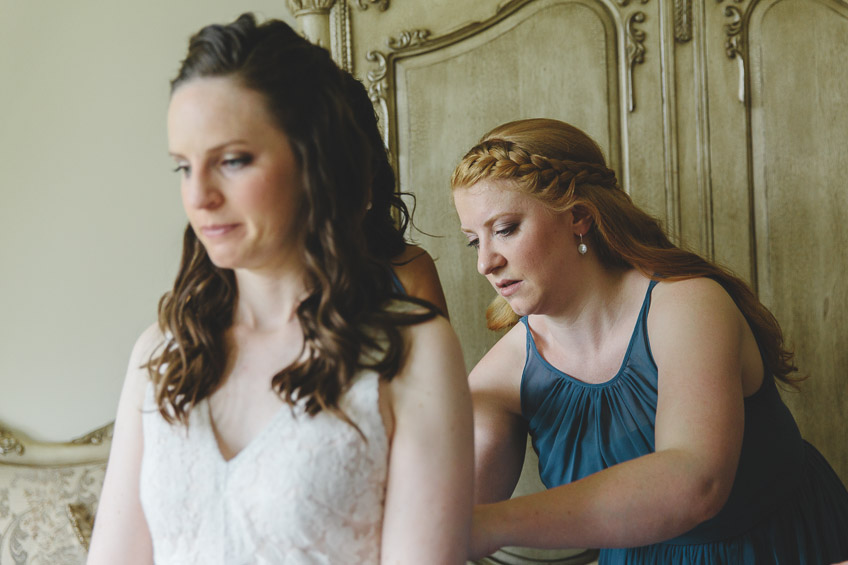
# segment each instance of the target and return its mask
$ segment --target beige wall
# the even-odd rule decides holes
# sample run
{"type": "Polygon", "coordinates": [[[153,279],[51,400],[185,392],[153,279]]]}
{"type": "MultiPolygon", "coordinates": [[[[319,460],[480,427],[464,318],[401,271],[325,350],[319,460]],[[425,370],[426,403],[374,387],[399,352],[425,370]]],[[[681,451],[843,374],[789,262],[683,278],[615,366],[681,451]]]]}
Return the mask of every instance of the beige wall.
{"type": "Polygon", "coordinates": [[[129,353],[138,332],[155,320],[156,302],[175,274],[184,222],[173,165],[167,154],[165,124],[169,81],[183,56],[189,35],[206,23],[230,21],[245,10],[294,22],[282,0],[196,0],[131,2],[118,0],[0,0],[0,422],[41,440],[64,441],[112,420],[129,353]]]}

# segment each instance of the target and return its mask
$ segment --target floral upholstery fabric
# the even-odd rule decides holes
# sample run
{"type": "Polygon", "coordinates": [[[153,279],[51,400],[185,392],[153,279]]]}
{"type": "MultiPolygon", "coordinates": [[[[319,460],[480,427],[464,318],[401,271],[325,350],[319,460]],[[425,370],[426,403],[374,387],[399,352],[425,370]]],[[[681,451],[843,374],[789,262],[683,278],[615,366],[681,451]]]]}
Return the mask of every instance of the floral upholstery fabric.
{"type": "Polygon", "coordinates": [[[29,565],[81,565],[85,563],[91,521],[100,493],[105,472],[106,461],[91,463],[53,466],[9,464],[3,460],[16,455],[0,456],[0,564],[29,565]]]}

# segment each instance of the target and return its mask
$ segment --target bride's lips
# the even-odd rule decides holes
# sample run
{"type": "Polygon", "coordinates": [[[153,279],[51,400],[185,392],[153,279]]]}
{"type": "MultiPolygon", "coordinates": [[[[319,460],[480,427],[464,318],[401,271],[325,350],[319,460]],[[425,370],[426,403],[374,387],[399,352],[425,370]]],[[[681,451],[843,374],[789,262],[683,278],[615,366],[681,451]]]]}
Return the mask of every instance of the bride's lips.
{"type": "Polygon", "coordinates": [[[213,224],[202,226],[200,230],[203,235],[208,238],[214,238],[223,236],[231,232],[239,226],[239,224],[234,223],[232,224],[213,224]]]}
{"type": "Polygon", "coordinates": [[[516,292],[519,288],[522,282],[523,281],[518,280],[514,280],[504,279],[496,283],[496,287],[498,291],[503,297],[507,297],[516,292]]]}

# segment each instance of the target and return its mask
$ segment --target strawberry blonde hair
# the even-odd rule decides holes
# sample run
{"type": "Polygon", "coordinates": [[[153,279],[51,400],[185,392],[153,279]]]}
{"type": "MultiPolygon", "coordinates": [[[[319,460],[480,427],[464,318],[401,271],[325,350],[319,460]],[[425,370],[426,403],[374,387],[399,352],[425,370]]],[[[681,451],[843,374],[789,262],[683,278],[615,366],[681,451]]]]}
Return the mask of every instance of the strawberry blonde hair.
{"type": "MultiPolygon", "coordinates": [[[[463,190],[483,180],[509,181],[510,189],[534,197],[554,213],[578,209],[591,218],[591,227],[584,237],[603,265],[610,269],[634,268],[653,280],[680,280],[708,276],[721,284],[745,317],[757,341],[766,371],[787,384],[794,384],[800,378],[790,376],[795,370],[792,353],[785,348],[781,329],[773,315],[761,304],[747,284],[727,270],[690,251],[675,246],[666,235],[658,220],[637,207],[618,184],[614,171],[607,167],[602,151],[588,135],[572,125],[557,120],[537,118],[510,122],[497,127],[485,135],[460,161],[451,178],[452,191],[463,190]]],[[[519,318],[499,295],[487,308],[487,326],[493,330],[504,330],[516,324],[519,318]]]]}

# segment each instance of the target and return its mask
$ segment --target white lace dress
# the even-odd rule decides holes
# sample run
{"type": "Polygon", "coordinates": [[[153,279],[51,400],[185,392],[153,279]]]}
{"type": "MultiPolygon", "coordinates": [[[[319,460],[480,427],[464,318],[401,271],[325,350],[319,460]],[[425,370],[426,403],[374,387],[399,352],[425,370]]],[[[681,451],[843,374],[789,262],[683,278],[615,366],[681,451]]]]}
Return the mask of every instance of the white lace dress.
{"type": "Polygon", "coordinates": [[[230,461],[222,459],[211,425],[207,401],[201,401],[191,413],[189,427],[167,424],[154,406],[152,386],[148,387],[143,423],[144,447],[140,488],[142,504],[152,538],[156,565],[283,565],[378,564],[388,463],[388,442],[378,406],[378,376],[372,371],[363,371],[342,398],[340,406],[366,436],[366,442],[351,425],[326,412],[310,417],[298,407],[282,406],[267,427],[230,461]]]}

